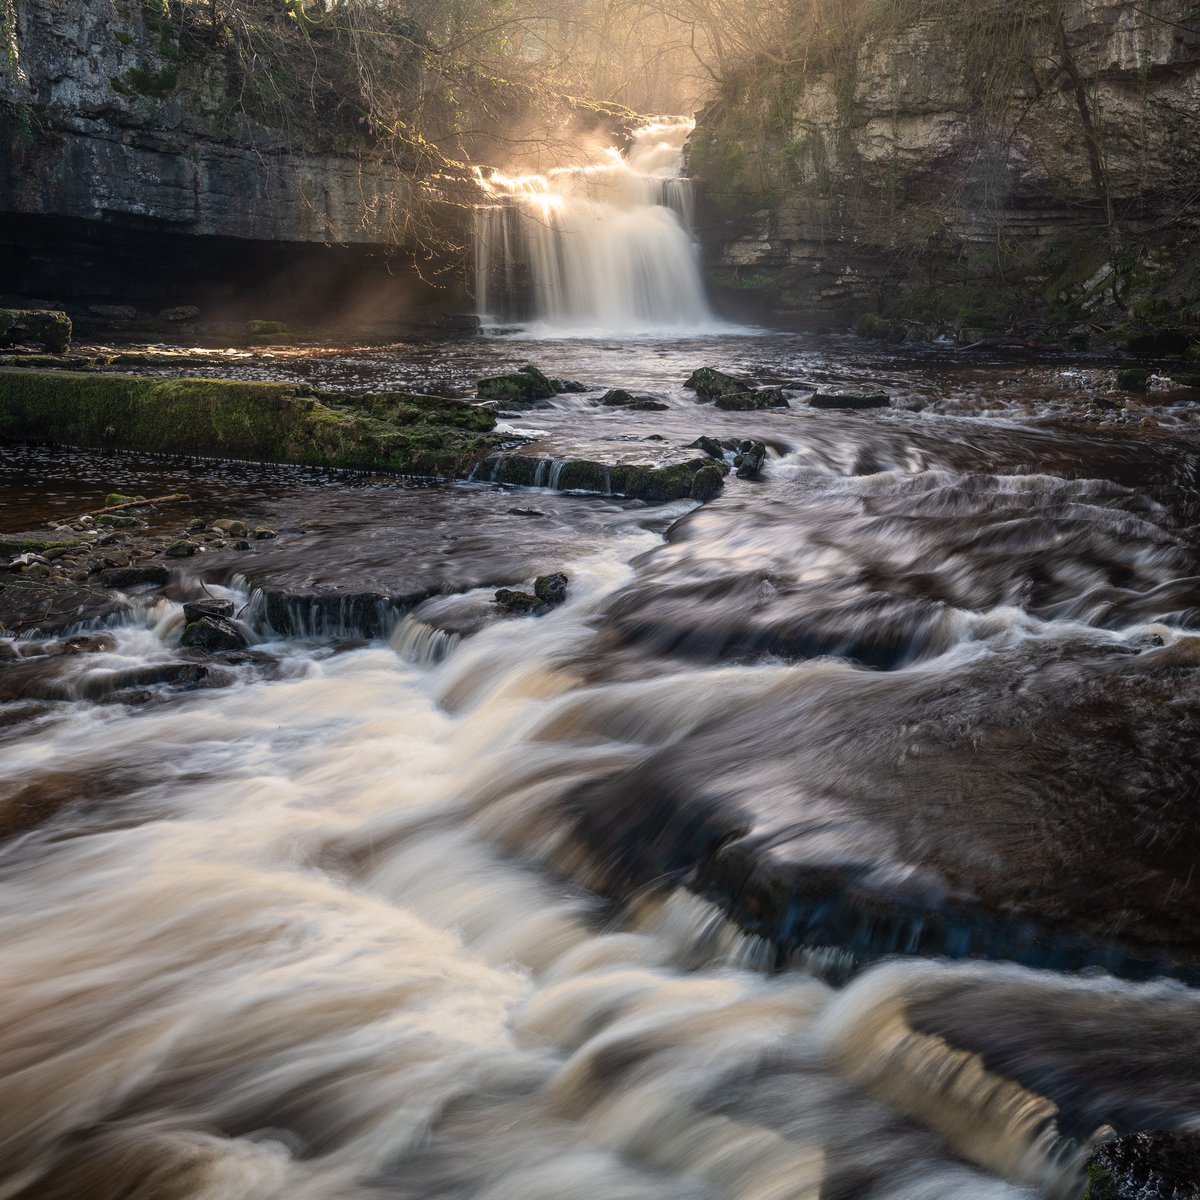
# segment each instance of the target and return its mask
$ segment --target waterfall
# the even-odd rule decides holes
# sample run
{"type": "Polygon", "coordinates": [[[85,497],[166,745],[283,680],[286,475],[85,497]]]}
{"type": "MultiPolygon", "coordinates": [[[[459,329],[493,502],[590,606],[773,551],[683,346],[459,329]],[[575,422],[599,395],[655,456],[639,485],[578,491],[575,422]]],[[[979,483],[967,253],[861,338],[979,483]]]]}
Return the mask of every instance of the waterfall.
{"type": "Polygon", "coordinates": [[[534,322],[560,333],[643,333],[658,330],[690,330],[714,323],[704,292],[694,232],[691,181],[682,176],[683,147],[694,123],[683,119],[660,119],[638,129],[626,154],[610,147],[586,165],[559,168],[542,175],[477,174],[488,199],[476,213],[476,270],[478,311],[486,322],[534,322]]]}

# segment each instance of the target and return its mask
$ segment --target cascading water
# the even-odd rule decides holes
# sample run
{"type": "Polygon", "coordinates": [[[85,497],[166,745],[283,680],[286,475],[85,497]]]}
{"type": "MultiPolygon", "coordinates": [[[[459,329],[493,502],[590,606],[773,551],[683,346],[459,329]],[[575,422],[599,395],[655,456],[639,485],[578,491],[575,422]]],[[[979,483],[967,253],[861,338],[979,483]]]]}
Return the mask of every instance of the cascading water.
{"type": "Polygon", "coordinates": [[[496,171],[478,178],[489,199],[476,214],[476,268],[478,309],[485,322],[532,322],[562,333],[640,333],[663,330],[694,330],[715,324],[705,296],[693,226],[692,182],[682,176],[683,146],[694,122],[663,118],[637,130],[627,154],[610,147],[593,163],[553,170],[544,175],[506,176],[496,171]]]}

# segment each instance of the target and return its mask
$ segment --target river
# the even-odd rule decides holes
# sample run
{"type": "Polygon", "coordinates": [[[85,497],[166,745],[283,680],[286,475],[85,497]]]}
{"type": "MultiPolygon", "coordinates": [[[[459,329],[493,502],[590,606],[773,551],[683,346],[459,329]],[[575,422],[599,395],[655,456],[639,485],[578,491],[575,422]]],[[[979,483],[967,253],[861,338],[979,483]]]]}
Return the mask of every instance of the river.
{"type": "Polygon", "coordinates": [[[1109,361],[885,348],[854,339],[737,330],[692,336],[538,337],[527,333],[431,344],[214,355],[210,375],[453,392],[527,360],[588,388],[502,417],[545,463],[640,454],[706,437],[767,447],[760,479],[728,478],[723,495],[703,506],[467,482],[426,487],[273,467],[0,445],[0,499],[13,526],[96,509],[109,490],[191,494],[184,514],[270,524],[279,535],[240,554],[197,555],[89,655],[0,638],[0,808],[11,820],[0,846],[0,1077],[0,1198],[7,1200],[564,1200],[1000,1200],[1079,1196],[1088,1144],[1114,1129],[1200,1129],[1200,891],[1194,881],[1200,730],[1197,397],[1158,389],[1126,408],[1109,361]],[[232,599],[254,646],[193,689],[123,686],[148,665],[178,663],[182,600],[202,592],[232,599]],[[682,385],[703,364],[789,388],[790,409],[723,413],[682,385]],[[552,570],[569,575],[567,602],[542,618],[498,619],[491,593],[552,570]],[[864,412],[813,409],[799,398],[812,392],[885,392],[891,407],[864,412]],[[654,395],[654,411],[596,406],[605,387],[654,395]],[[412,600],[324,608],[311,597],[366,593],[412,600]],[[297,596],[283,631],[261,598],[271,589],[297,596]]]}
{"type": "Polygon", "coordinates": [[[230,569],[220,558],[186,569],[245,606],[255,575],[335,588],[362,579],[434,581],[433,626],[401,614],[373,641],[318,628],[305,638],[257,634],[261,656],[229,683],[135,705],[92,703],[107,672],[178,657],[179,601],[157,600],[97,656],[33,659],[62,688],[3,735],[5,797],[51,813],[0,849],[5,944],[0,1053],[8,1101],[0,1118],[0,1195],[29,1197],[512,1196],[897,1197],[1073,1195],[1082,1145],[1102,1127],[1189,1126],[1200,1120],[1196,993],[1172,979],[1194,964],[1196,893],[1178,860],[1195,846],[1194,410],[1159,407],[1160,426],[1071,427],[1062,417],[1108,370],[1101,364],[990,362],[935,349],[904,358],[848,340],[745,334],[713,342],[485,342],[256,360],[253,371],[325,382],[430,383],[529,358],[598,387],[620,384],[661,394],[666,411],[627,412],[572,395],[508,419],[552,458],[658,438],[757,437],[771,448],[762,480],[734,480],[703,509],[472,483],[430,489],[237,464],[183,464],[62,451],[5,451],[5,505],[25,517],[92,508],[111,487],[190,488],[195,509],[276,522],[281,534],[230,569]],[[769,378],[884,387],[911,411],[720,413],[681,388],[688,368],[710,360],[769,378]],[[755,922],[693,842],[706,829],[811,897],[786,937],[755,922]],[[570,574],[569,602],[542,619],[474,622],[491,589],[554,568],[570,574]]]}

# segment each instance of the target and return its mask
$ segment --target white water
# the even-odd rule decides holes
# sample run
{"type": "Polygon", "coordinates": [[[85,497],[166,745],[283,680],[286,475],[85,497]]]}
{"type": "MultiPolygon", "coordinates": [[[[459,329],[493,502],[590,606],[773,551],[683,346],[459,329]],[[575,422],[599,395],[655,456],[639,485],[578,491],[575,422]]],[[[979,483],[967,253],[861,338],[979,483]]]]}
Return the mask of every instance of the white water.
{"type": "MultiPolygon", "coordinates": [[[[770,978],[765,948],[687,893],[636,901],[617,917],[538,867],[561,857],[560,831],[546,802],[568,773],[586,774],[641,742],[669,740],[755,684],[751,670],[714,672],[714,687],[680,696],[669,680],[586,689],[559,661],[579,641],[598,601],[629,576],[621,559],[655,541],[646,533],[579,569],[569,604],[548,619],[497,626],[458,647],[440,668],[409,664],[380,645],[328,658],[293,644],[287,679],[205,694],[141,716],[83,705],[7,750],[7,780],[32,788],[68,774],[91,785],[95,804],[8,844],[0,858],[5,974],[0,1000],[0,1066],[8,1101],[0,1112],[0,1198],[27,1200],[366,1200],[386,1196],[417,1200],[818,1200],[863,1168],[876,1177],[871,1200],[1005,1200],[1071,1193],[1078,1177],[1075,1147],[1059,1142],[1051,1104],[987,1073],[980,1061],[907,1027],[903,1003],[915,990],[1009,980],[1025,995],[1042,986],[1083,1007],[1110,983],[1063,982],[1014,969],[906,964],[876,969],[842,994],[800,971],[770,978]],[[616,739],[646,705],[661,717],[616,739]]],[[[155,609],[151,628],[119,630],[118,657],[153,657],[178,635],[178,619],[155,609]]],[[[1139,988],[1116,989],[1136,1006],[1139,988]]]]}
{"type": "Polygon", "coordinates": [[[609,147],[585,165],[560,168],[543,175],[508,176],[495,171],[478,178],[490,201],[478,208],[476,220],[477,309],[487,322],[528,321],[544,332],[570,335],[623,334],[640,336],[674,330],[695,333],[718,326],[706,300],[692,224],[692,183],[681,175],[684,143],[693,126],[691,121],[663,119],[639,130],[627,155],[609,147]]]}

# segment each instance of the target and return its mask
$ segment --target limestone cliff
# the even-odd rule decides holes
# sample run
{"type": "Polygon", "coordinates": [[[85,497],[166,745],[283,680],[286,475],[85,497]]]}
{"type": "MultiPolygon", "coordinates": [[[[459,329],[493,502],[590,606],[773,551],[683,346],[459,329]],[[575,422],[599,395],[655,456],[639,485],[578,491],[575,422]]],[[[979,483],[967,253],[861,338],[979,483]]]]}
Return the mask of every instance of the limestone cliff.
{"type": "Polygon", "coordinates": [[[97,301],[146,305],[197,303],[207,310],[262,291],[266,280],[277,281],[270,298],[276,309],[319,299],[339,307],[346,291],[375,286],[393,312],[413,289],[411,270],[399,282],[390,251],[402,239],[412,195],[411,171],[358,138],[298,112],[294,128],[284,130],[253,116],[242,99],[249,82],[221,52],[186,44],[164,18],[162,5],[131,0],[0,0],[0,38],[9,48],[0,58],[0,292],[40,296],[62,303],[97,301]]]}
{"type": "Polygon", "coordinates": [[[715,285],[788,319],[842,320],[868,309],[974,335],[1017,325],[1033,308],[1064,323],[1089,312],[1114,312],[1137,304],[1195,322],[1200,286],[1196,257],[1200,191],[1200,14],[1189,0],[1074,0],[972,5],[941,2],[911,5],[893,19],[866,25],[839,45],[808,44],[790,66],[759,66],[726,83],[722,97],[700,114],[690,164],[701,190],[703,232],[715,285]]]}

